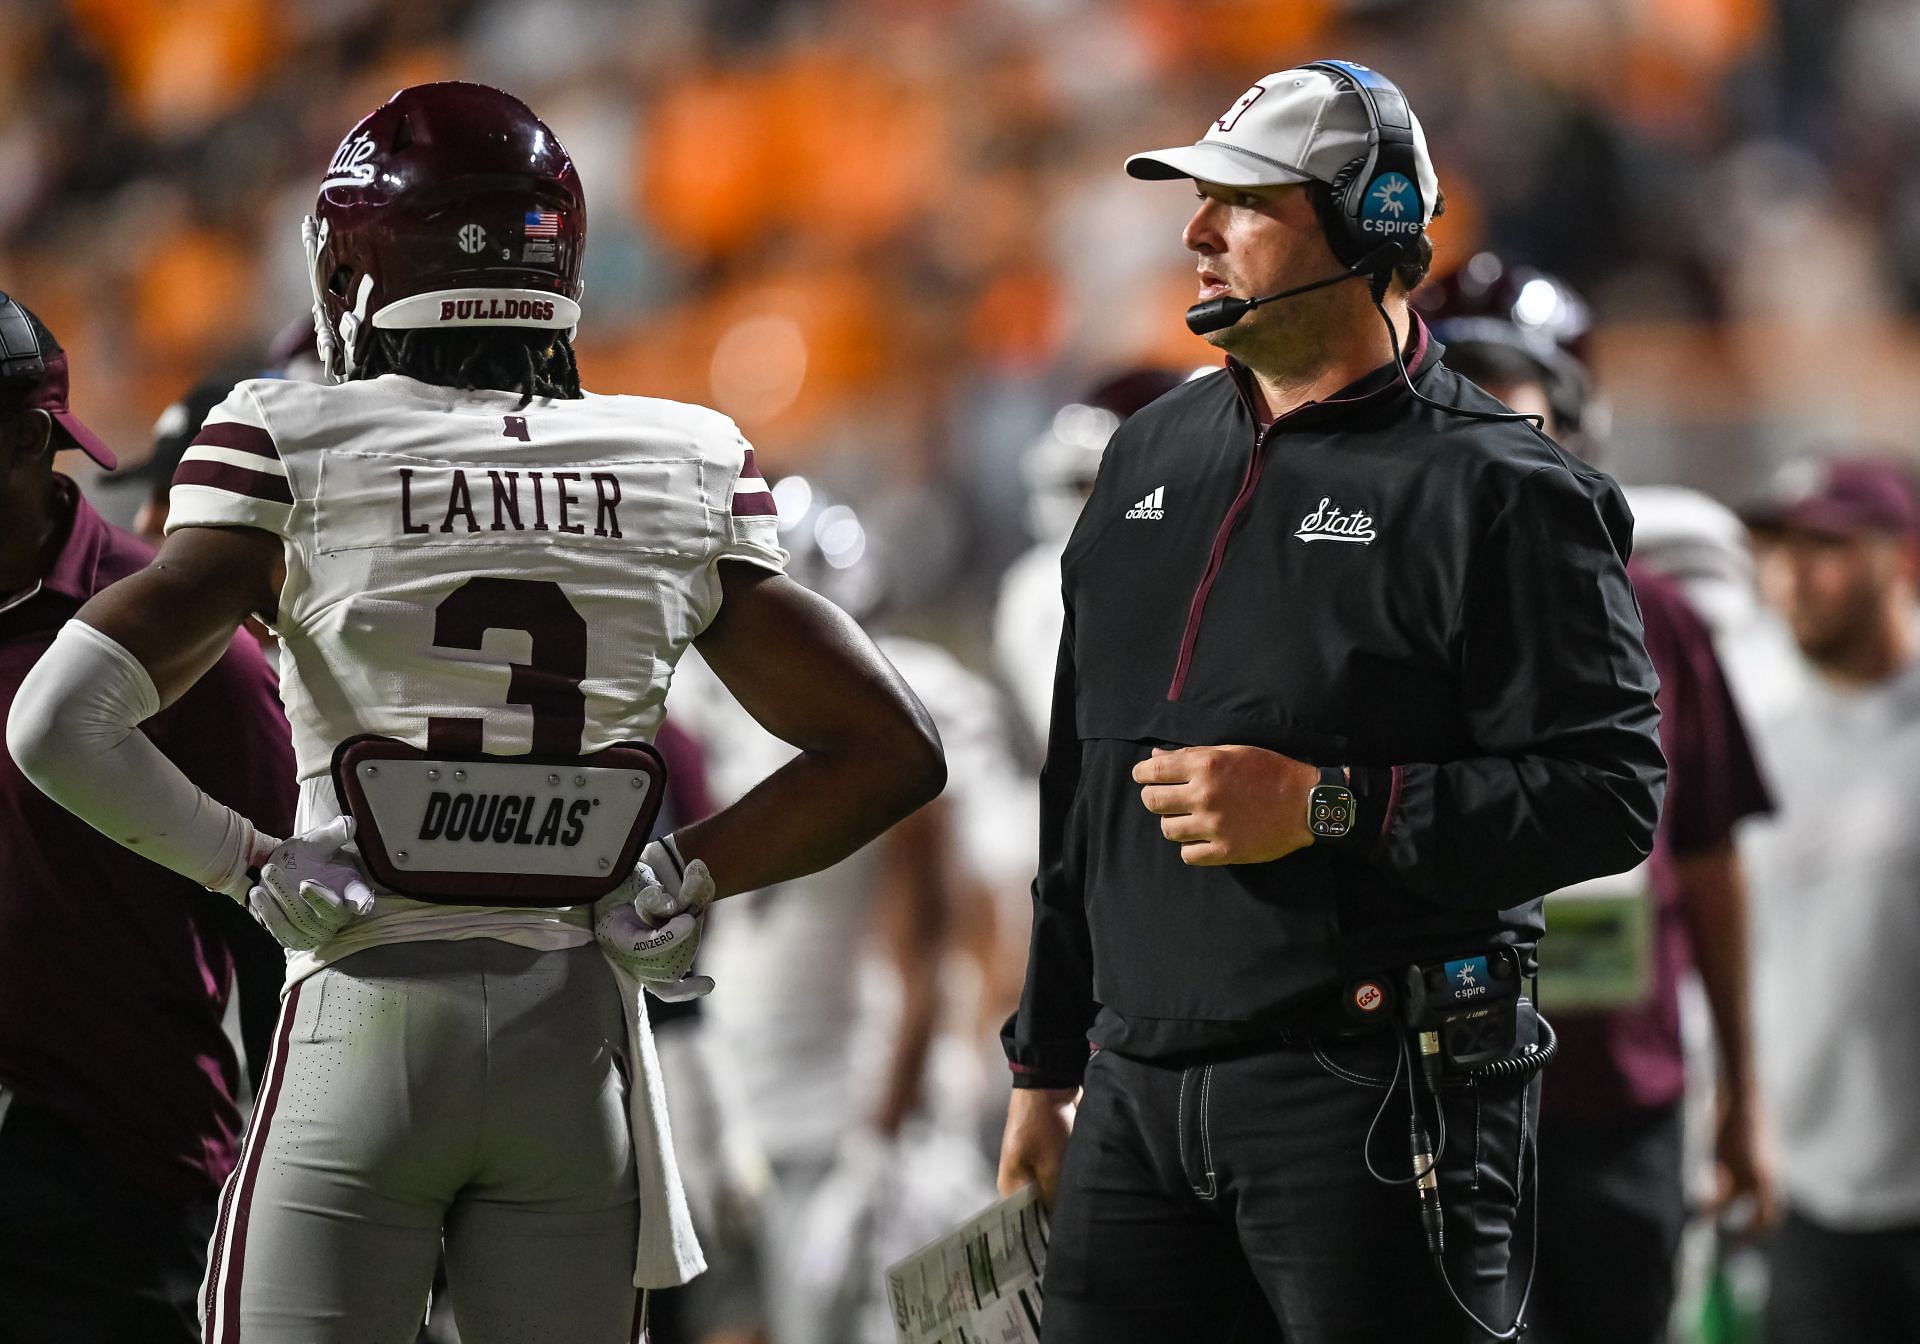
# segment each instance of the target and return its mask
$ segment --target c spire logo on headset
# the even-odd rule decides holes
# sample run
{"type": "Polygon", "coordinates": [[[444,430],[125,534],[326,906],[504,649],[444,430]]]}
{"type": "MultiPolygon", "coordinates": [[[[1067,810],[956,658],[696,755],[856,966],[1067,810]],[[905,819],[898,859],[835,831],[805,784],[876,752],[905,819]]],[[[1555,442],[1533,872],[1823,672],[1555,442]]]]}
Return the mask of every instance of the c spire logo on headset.
{"type": "Polygon", "coordinates": [[[1424,226],[1417,212],[1409,218],[1409,208],[1416,205],[1419,199],[1413,183],[1399,172],[1386,172],[1375,177],[1369,187],[1361,210],[1361,228],[1363,232],[1376,235],[1418,234],[1424,226]]]}

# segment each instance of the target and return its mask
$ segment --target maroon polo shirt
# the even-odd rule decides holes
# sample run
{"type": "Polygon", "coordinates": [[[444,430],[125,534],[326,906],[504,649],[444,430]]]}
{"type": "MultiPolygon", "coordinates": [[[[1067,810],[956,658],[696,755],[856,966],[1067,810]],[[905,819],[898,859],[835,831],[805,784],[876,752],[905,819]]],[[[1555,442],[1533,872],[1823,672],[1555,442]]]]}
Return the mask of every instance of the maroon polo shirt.
{"type": "Polygon", "coordinates": [[[1652,991],[1646,1003],[1609,1013],[1563,1014],[1547,1009],[1562,1043],[1542,1093],[1545,1112],[1568,1119],[1602,1119],[1675,1104],[1684,1093],[1684,1056],[1680,1031],[1679,984],[1694,961],[1675,861],[1726,842],[1739,819],[1771,810],[1771,803],[1707,628],[1674,582],[1635,563],[1628,570],[1644,617],[1646,648],[1659,678],[1660,738],[1668,763],[1667,793],[1647,871],[1654,904],[1652,991]]]}
{"type": "MultiPolygon", "coordinates": [[[[65,1116],[131,1178],[160,1193],[203,1194],[218,1186],[235,1162],[240,1120],[236,1103],[237,1060],[220,1024],[234,975],[232,957],[211,912],[224,899],[112,842],[40,792],[0,749],[0,1079],[22,1099],[65,1116]]],[[[290,736],[273,675],[254,641],[242,633],[192,690],[144,726],[155,742],[196,783],[276,836],[289,833],[296,793],[290,736]]],[[[0,613],[0,720],[5,717],[26,674],[87,597],[147,565],[154,551],[141,540],[104,522],[69,479],[55,477],[71,519],[65,539],[37,594],[0,613]]]]}

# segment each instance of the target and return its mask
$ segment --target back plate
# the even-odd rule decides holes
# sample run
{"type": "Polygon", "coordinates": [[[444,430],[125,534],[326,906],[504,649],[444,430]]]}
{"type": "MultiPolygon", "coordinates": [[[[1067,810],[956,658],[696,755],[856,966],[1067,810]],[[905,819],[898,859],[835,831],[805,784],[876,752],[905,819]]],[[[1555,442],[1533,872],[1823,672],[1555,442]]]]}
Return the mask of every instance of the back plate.
{"type": "Polygon", "coordinates": [[[587,904],[612,891],[634,869],[661,805],[667,771],[657,751],[645,743],[624,743],[584,757],[560,758],[424,752],[391,738],[363,734],[341,742],[333,755],[332,775],[340,805],[355,821],[355,842],[372,879],[403,896],[435,903],[546,907],[587,904]]]}

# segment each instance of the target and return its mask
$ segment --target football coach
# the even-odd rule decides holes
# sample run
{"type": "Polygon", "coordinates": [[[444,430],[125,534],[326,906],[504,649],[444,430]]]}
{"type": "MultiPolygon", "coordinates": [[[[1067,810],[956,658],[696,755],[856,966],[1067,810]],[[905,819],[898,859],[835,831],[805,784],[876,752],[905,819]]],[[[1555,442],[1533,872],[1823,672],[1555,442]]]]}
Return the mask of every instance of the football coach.
{"type": "Polygon", "coordinates": [[[1036,1180],[1053,1210],[1042,1329],[1048,1344],[1274,1339],[1436,1341],[1510,1337],[1524,1291],[1538,1069],[1553,1038],[1520,989],[1533,968],[1543,893],[1638,864],[1650,850],[1664,782],[1652,673],[1625,568],[1632,524],[1617,487],[1445,366],[1443,351],[1406,303],[1433,255],[1424,231],[1441,198],[1423,134],[1399,89],[1367,68],[1328,61],[1269,75],[1236,100],[1196,144],[1131,157],[1132,177],[1190,181],[1199,198],[1182,240],[1196,260],[1200,294],[1187,322],[1229,355],[1224,371],[1185,383],[1118,430],[1062,560],[1065,618],[1042,787],[1041,847],[1025,993],[1003,1036],[1015,1079],[1000,1167],[1003,1190],[1036,1180]]]}

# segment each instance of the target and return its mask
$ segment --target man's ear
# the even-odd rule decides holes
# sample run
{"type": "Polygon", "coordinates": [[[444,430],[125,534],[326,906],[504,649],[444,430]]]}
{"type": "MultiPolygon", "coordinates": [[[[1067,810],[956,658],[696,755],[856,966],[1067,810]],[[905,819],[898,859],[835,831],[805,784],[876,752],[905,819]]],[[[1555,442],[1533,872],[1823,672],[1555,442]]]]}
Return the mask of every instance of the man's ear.
{"type": "Polygon", "coordinates": [[[37,460],[51,460],[53,421],[45,410],[28,409],[0,418],[0,449],[4,449],[5,459],[0,465],[10,469],[37,460]]]}

